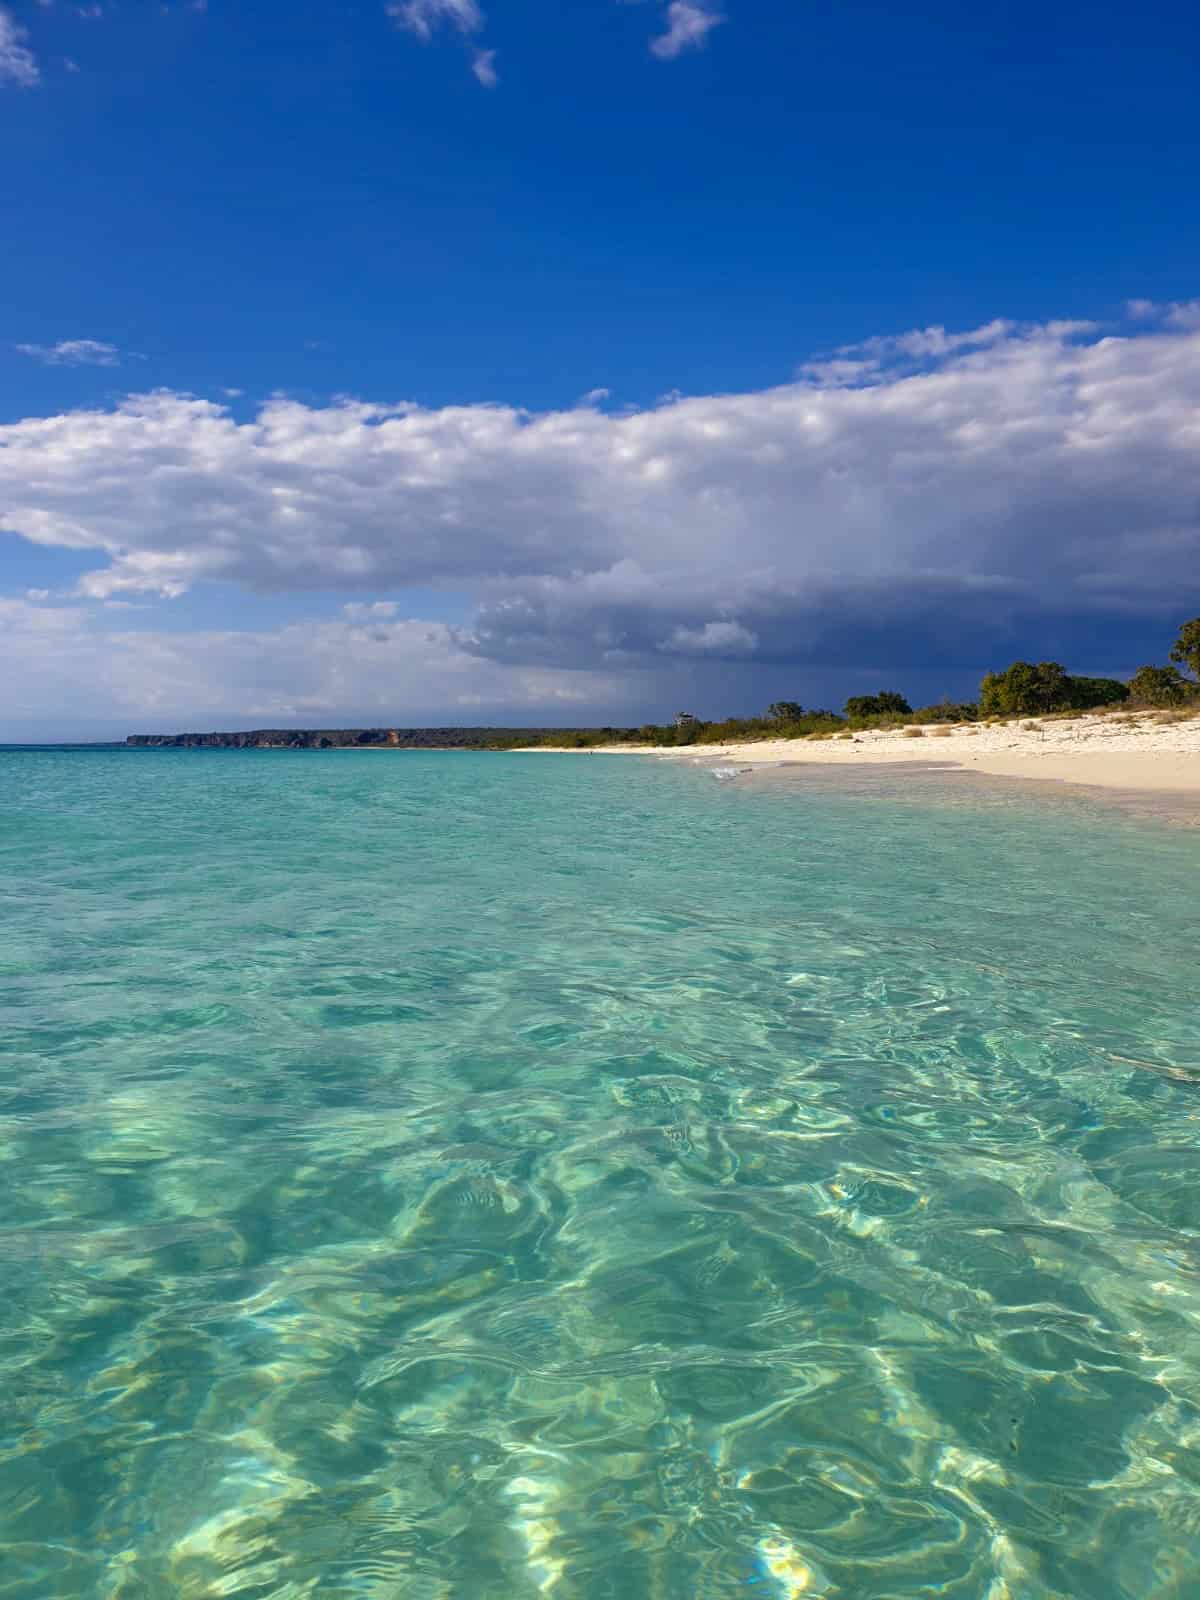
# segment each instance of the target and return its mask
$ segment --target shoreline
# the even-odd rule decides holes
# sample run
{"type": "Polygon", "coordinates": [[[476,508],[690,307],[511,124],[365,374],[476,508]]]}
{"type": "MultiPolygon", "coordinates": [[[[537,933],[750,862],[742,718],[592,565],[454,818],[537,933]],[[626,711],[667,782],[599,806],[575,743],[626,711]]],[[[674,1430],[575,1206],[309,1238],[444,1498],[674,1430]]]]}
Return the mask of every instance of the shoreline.
{"type": "Polygon", "coordinates": [[[1106,790],[1191,797],[1200,805],[1200,719],[1171,721],[1158,711],[1112,715],[1087,714],[1076,718],[1030,718],[1020,723],[926,725],[917,736],[903,729],[861,730],[847,737],[786,739],[677,746],[607,745],[578,751],[569,747],[527,746],[511,753],[572,754],[637,754],[694,762],[734,763],[751,768],[790,766],[830,767],[936,763],[936,768],[1106,790]]]}

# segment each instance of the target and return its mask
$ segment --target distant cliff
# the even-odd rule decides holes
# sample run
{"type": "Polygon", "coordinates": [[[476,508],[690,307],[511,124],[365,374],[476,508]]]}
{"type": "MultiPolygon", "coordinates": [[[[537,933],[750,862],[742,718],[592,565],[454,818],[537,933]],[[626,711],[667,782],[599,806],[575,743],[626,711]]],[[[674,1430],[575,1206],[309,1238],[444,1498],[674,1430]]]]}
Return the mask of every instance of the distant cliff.
{"type": "Polygon", "coordinates": [[[362,747],[425,748],[484,748],[528,740],[532,742],[563,730],[453,727],[437,728],[378,728],[353,729],[266,729],[236,732],[185,733],[170,735],[147,734],[127,736],[126,745],[148,748],[330,749],[362,747]]]}

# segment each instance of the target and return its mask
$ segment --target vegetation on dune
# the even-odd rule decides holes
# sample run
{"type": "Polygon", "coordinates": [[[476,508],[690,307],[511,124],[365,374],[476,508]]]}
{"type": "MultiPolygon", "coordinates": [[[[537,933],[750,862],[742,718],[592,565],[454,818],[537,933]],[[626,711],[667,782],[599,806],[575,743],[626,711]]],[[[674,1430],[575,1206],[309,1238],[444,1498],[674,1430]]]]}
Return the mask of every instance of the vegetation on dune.
{"type": "Polygon", "coordinates": [[[865,722],[877,718],[889,716],[912,716],[912,707],[904,696],[894,691],[882,691],[873,695],[854,696],[847,700],[845,710],[848,719],[865,722]]]}
{"type": "Polygon", "coordinates": [[[1190,671],[1194,679],[1200,679],[1200,617],[1189,620],[1182,625],[1177,638],[1170,652],[1169,659],[1190,671]]]}
{"type": "Polygon", "coordinates": [[[1035,664],[1018,660],[1002,672],[986,674],[981,686],[979,708],[982,715],[1013,716],[1089,709],[1122,702],[1129,698],[1129,687],[1115,679],[1070,676],[1059,662],[1048,661],[1035,664]]]}
{"type": "Polygon", "coordinates": [[[954,702],[944,700],[918,709],[905,720],[921,724],[937,723],[942,724],[969,723],[976,720],[980,714],[978,705],[973,702],[954,702]]]}
{"type": "Polygon", "coordinates": [[[1191,683],[1172,665],[1161,666],[1147,665],[1139,668],[1129,681],[1129,691],[1131,698],[1140,703],[1157,707],[1168,707],[1180,705],[1192,695],[1196,686],[1191,683]]]}

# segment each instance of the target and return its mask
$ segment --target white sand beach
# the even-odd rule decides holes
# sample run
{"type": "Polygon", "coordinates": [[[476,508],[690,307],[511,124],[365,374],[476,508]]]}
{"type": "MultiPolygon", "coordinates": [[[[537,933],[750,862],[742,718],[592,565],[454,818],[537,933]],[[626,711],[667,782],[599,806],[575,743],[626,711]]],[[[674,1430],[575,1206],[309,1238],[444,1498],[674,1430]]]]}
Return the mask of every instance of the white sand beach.
{"type": "Polygon", "coordinates": [[[790,763],[869,764],[932,762],[1002,777],[1046,780],[1130,791],[1157,791],[1200,796],[1200,718],[1174,720],[1171,713],[1145,712],[1024,719],[996,724],[925,725],[917,735],[905,729],[864,730],[847,737],[784,739],[668,747],[614,745],[601,747],[594,753],[632,753],[753,766],[790,763]]]}

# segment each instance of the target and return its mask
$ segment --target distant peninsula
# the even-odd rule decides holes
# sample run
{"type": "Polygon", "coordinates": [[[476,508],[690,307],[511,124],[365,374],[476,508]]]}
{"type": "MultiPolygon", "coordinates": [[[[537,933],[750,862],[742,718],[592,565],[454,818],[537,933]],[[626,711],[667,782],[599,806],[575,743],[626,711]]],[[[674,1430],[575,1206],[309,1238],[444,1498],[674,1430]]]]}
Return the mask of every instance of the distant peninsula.
{"type": "Polygon", "coordinates": [[[142,748],[200,749],[248,749],[323,750],[347,748],[482,749],[533,740],[550,739],[565,734],[568,730],[544,728],[453,727],[427,727],[413,728],[379,727],[348,729],[264,729],[230,732],[128,735],[125,745],[142,748]]]}

